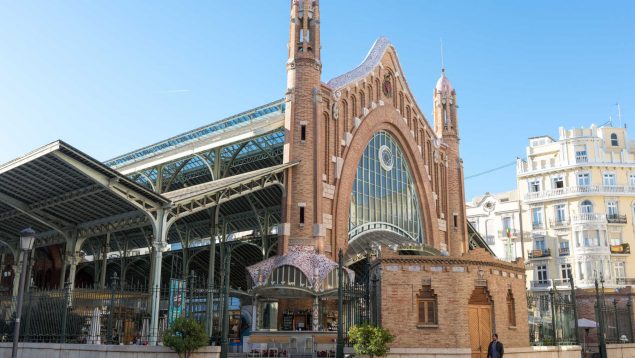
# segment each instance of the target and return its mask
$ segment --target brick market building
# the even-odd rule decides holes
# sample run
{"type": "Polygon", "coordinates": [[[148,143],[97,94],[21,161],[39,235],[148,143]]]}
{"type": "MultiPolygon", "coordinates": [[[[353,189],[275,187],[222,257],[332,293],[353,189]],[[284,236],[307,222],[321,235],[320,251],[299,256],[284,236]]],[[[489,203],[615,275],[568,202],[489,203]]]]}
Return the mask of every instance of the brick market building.
{"type": "Polygon", "coordinates": [[[362,63],[351,71],[323,83],[322,74],[319,1],[292,0],[285,90],[283,99],[101,163],[59,141],[0,167],[0,226],[3,236],[14,238],[3,256],[6,276],[20,277],[18,260],[13,260],[19,229],[29,224],[39,233],[32,278],[36,285],[78,288],[80,280],[104,289],[107,274],[117,272],[122,283],[143,282],[148,292],[147,318],[131,324],[155,345],[170,315],[177,311],[161,289],[169,282],[171,298],[174,284],[191,284],[190,276],[197,277],[209,287],[207,310],[200,315],[211,337],[225,326],[214,309],[214,286],[227,281],[238,326],[244,319],[251,335],[231,331],[248,350],[247,340],[293,339],[297,348],[305,337],[327,336],[339,319],[356,324],[360,316],[337,316],[337,255],[342,252],[348,286],[363,277],[364,266],[375,284],[365,315],[397,335],[392,349],[419,349],[417,354],[438,351],[450,354],[483,356],[494,331],[509,348],[528,346],[524,264],[521,260],[506,262],[495,258],[469,236],[464,203],[463,167],[459,151],[458,95],[443,69],[432,93],[433,121],[429,123],[409,87],[394,46],[385,37],[379,37],[362,63]],[[67,189],[30,195],[36,188],[28,174],[40,170],[53,172],[46,187],[57,186],[67,189]],[[69,172],[82,178],[85,188],[70,187],[69,172]],[[234,251],[222,251],[234,244],[234,251]],[[111,206],[102,210],[104,200],[111,206]]]}
{"type": "Polygon", "coordinates": [[[318,2],[294,1],[292,5],[287,80],[285,127],[289,134],[285,147],[285,160],[300,162],[291,171],[293,187],[287,192],[282,233],[283,248],[299,245],[313,247],[321,254],[334,259],[337,250],[343,249],[351,261],[372,244],[384,245],[376,263],[381,269],[381,323],[396,333],[395,347],[484,348],[495,330],[510,347],[527,345],[527,326],[525,318],[524,268],[521,262],[507,263],[497,260],[485,252],[468,252],[462,164],[459,154],[459,127],[456,92],[443,70],[433,92],[434,122],[431,126],[410,91],[395,49],[386,38],[378,39],[360,66],[323,84],[320,74],[321,69],[318,2]],[[400,169],[409,179],[409,198],[413,198],[414,221],[399,222],[399,193],[391,193],[390,172],[400,169]],[[424,291],[434,298],[434,313],[423,312],[424,291]],[[481,322],[481,332],[475,332],[477,314],[488,323],[481,322]],[[416,252],[426,255],[402,256],[414,245],[416,252]]]}

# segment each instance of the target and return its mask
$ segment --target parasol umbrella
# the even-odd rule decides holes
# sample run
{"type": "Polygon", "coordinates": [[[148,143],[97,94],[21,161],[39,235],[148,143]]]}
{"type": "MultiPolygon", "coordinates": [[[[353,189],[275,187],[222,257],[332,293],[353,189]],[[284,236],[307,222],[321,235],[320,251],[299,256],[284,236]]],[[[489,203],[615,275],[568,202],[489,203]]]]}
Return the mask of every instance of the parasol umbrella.
{"type": "Polygon", "coordinates": [[[101,344],[101,336],[100,338],[101,332],[101,311],[97,306],[93,311],[89,333],[89,338],[87,344],[101,344]]]}
{"type": "Polygon", "coordinates": [[[598,324],[596,322],[589,319],[583,318],[579,319],[578,320],[578,327],[581,328],[597,328],[598,324]]]}

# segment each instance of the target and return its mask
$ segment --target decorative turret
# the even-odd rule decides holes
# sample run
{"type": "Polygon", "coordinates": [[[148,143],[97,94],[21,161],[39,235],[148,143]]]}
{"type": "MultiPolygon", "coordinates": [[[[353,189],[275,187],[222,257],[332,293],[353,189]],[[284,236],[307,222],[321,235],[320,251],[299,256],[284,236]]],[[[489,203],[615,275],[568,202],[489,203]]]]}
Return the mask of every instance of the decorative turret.
{"type": "Polygon", "coordinates": [[[449,237],[449,255],[457,256],[467,251],[467,236],[466,215],[464,203],[464,179],[462,161],[460,157],[459,150],[458,122],[456,93],[450,81],[445,74],[445,68],[442,68],[441,76],[437,82],[434,91],[434,124],[436,133],[447,148],[446,152],[447,158],[447,171],[448,201],[447,208],[444,208],[449,237]]]}
{"type": "Polygon", "coordinates": [[[458,136],[457,115],[456,93],[450,81],[445,75],[445,68],[442,68],[442,72],[441,76],[437,82],[434,92],[434,118],[435,130],[438,136],[442,137],[451,136],[458,136]]]}
{"type": "Polygon", "coordinates": [[[291,6],[291,17],[289,47],[289,63],[298,57],[313,58],[319,63],[320,59],[320,38],[319,31],[320,25],[319,2],[316,0],[293,0],[291,6]]]}
{"type": "Polygon", "coordinates": [[[288,48],[286,102],[285,113],[285,127],[286,131],[284,153],[284,162],[299,161],[298,165],[289,170],[287,181],[286,196],[283,206],[283,221],[280,232],[282,239],[280,246],[282,253],[286,253],[289,246],[312,246],[319,249],[321,238],[325,235],[322,223],[322,210],[321,206],[322,182],[323,161],[318,159],[321,140],[320,131],[322,130],[318,122],[317,114],[322,113],[320,96],[321,76],[320,47],[320,23],[319,2],[315,0],[291,0],[290,31],[288,48]]]}

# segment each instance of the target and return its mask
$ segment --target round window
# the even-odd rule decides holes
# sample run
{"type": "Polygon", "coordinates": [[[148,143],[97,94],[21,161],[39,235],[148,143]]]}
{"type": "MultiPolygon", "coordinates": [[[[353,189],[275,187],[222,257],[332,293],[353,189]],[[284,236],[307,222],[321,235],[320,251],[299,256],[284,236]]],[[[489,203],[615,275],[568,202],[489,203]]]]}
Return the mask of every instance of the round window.
{"type": "Polygon", "coordinates": [[[384,170],[388,171],[392,170],[393,166],[393,155],[391,150],[388,146],[384,145],[382,145],[379,149],[378,153],[381,165],[384,170]]]}

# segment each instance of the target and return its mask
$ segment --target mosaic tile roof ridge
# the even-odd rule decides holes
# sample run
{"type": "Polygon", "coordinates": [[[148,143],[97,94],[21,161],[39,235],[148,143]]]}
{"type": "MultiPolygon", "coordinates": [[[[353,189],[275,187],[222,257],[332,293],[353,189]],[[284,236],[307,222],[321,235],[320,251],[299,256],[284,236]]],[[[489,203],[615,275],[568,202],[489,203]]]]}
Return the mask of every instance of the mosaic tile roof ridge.
{"type": "Polygon", "coordinates": [[[342,88],[348,84],[366,77],[380,62],[386,50],[392,45],[386,36],[380,36],[375,42],[361,64],[354,69],[342,75],[336,77],[328,81],[327,85],[334,89],[342,88]]]}

